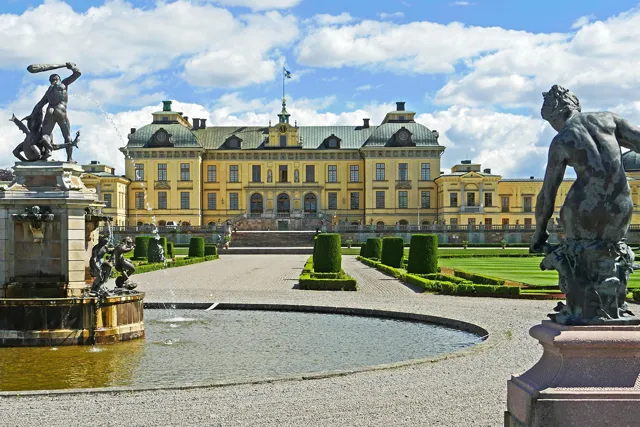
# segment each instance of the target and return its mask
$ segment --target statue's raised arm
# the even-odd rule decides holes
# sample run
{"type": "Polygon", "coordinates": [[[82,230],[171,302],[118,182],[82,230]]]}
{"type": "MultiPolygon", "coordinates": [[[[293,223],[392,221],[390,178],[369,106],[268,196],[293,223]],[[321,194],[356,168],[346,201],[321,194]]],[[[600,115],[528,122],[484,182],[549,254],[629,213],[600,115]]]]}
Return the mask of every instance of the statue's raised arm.
{"type": "Polygon", "coordinates": [[[71,84],[77,80],[81,75],[81,73],[76,64],[68,62],[67,64],[66,62],[66,67],[72,71],[72,75],[66,78],[62,81],[63,84],[67,86],[71,84]]]}
{"type": "Polygon", "coordinates": [[[616,125],[616,138],[621,146],[636,152],[640,153],[640,128],[633,125],[623,118],[616,114],[612,114],[616,125]]]}

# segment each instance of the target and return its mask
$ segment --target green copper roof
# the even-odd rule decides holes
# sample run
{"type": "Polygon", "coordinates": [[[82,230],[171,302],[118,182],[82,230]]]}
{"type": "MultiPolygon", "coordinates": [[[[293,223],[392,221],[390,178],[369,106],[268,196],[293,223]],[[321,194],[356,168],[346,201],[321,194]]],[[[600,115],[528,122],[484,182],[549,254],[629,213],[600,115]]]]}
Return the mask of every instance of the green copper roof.
{"type": "Polygon", "coordinates": [[[171,141],[174,147],[192,147],[196,148],[201,146],[195,134],[190,129],[183,125],[178,123],[160,123],[143,126],[132,135],[130,137],[127,147],[130,148],[153,147],[153,135],[161,128],[165,129],[171,136],[171,141]]]}
{"type": "Polygon", "coordinates": [[[234,135],[241,140],[241,149],[257,149],[265,142],[268,137],[269,131],[268,127],[222,126],[216,126],[194,131],[203,147],[207,149],[217,149],[221,147],[228,138],[234,135]]]}
{"type": "Polygon", "coordinates": [[[303,149],[317,149],[322,143],[322,142],[333,134],[340,139],[340,149],[359,149],[371,134],[374,128],[370,127],[366,128],[350,126],[303,126],[298,128],[298,134],[302,141],[302,145],[303,149]]]}
{"type": "Polygon", "coordinates": [[[394,135],[403,127],[412,133],[411,140],[418,146],[435,146],[439,145],[432,131],[423,125],[413,122],[405,122],[403,123],[386,123],[376,127],[370,138],[366,142],[365,146],[385,146],[392,140],[394,135]]]}
{"type": "Polygon", "coordinates": [[[622,160],[625,171],[640,171],[640,156],[636,153],[632,151],[628,151],[622,155],[622,160]]]}

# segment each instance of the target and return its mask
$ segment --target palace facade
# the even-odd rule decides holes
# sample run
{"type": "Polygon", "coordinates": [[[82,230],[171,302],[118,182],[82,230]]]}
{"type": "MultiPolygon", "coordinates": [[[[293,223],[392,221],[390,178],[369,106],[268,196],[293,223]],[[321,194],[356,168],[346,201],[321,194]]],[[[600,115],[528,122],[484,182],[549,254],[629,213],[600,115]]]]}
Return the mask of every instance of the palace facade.
{"type": "MultiPolygon", "coordinates": [[[[446,148],[438,143],[438,132],[415,122],[415,112],[405,110],[404,102],[398,102],[396,110],[388,112],[380,125],[373,125],[366,117],[361,124],[350,126],[299,126],[291,121],[284,99],[277,123],[263,126],[207,126],[205,119],[189,118],[171,108],[172,101],[163,101],[163,110],[153,113],[152,122],[130,132],[128,144],[120,149],[127,158],[124,177],[115,176],[113,169],[95,162],[86,166],[85,184],[96,189],[107,208],[103,211],[114,216],[117,225],[140,225],[155,222],[161,226],[169,222],[200,226],[239,220],[254,222],[254,228],[282,229],[315,226],[321,221],[384,225],[425,225],[435,223],[453,225],[535,225],[535,204],[543,179],[508,179],[466,159],[454,166],[449,173],[441,172],[441,156],[446,148]]],[[[634,206],[639,206],[640,160],[635,154],[626,153],[624,159],[633,193],[634,206]]],[[[565,180],[559,190],[555,206],[559,209],[573,181],[565,180]]],[[[640,215],[634,215],[634,223],[639,222],[640,215]]]]}

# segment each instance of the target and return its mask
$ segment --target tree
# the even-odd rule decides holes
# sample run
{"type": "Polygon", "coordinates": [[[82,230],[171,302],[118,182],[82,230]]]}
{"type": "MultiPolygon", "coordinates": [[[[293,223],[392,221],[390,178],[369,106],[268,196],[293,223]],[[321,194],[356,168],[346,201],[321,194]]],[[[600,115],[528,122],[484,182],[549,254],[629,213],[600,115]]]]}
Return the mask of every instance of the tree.
{"type": "Polygon", "coordinates": [[[0,181],[12,181],[14,178],[15,177],[13,171],[10,169],[0,169],[0,181]]]}

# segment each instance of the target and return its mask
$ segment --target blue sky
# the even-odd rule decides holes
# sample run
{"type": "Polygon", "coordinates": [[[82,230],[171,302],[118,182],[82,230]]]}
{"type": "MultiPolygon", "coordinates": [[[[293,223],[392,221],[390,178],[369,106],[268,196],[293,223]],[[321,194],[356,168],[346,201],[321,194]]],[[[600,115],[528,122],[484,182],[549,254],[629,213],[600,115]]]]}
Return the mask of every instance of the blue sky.
{"type": "MultiPolygon", "coordinates": [[[[82,162],[97,158],[121,168],[124,161],[117,149],[130,128],[144,125],[163,99],[173,99],[185,115],[207,118],[209,124],[265,124],[277,114],[282,88],[281,68],[283,61],[294,77],[286,83],[291,117],[301,125],[354,124],[369,116],[374,124],[400,99],[418,114],[418,120],[431,129],[437,129],[447,150],[442,162],[444,171],[463,158],[471,158],[508,177],[542,175],[552,130],[539,118],[540,93],[556,82],[571,88],[580,98],[586,110],[611,109],[640,123],[640,78],[636,76],[640,52],[634,40],[640,39],[640,16],[636,1],[475,1],[405,0],[335,1],[290,0],[108,1],[64,0],[30,1],[10,0],[0,7],[0,34],[6,42],[0,48],[0,115],[26,115],[44,91],[47,74],[28,75],[24,68],[31,62],[76,62],[84,74],[70,92],[70,115],[74,129],[82,129],[84,148],[78,152],[82,162]],[[65,28],[56,27],[55,22],[65,22],[65,28]],[[109,121],[96,104],[110,115],[109,121]]],[[[1,121],[0,144],[5,151],[21,141],[18,130],[1,121]]],[[[5,157],[3,167],[13,162],[5,157]]]]}

